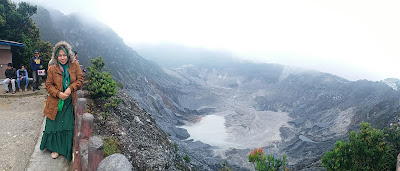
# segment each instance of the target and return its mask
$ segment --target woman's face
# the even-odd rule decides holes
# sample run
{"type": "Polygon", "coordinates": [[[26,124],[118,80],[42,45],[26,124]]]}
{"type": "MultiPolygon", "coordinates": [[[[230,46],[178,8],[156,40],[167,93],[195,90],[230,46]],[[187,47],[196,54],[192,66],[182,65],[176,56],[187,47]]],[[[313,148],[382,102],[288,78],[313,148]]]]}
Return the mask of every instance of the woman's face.
{"type": "Polygon", "coordinates": [[[66,53],[64,52],[65,51],[60,49],[58,53],[58,61],[63,65],[67,63],[68,62],[68,58],[66,53]]]}

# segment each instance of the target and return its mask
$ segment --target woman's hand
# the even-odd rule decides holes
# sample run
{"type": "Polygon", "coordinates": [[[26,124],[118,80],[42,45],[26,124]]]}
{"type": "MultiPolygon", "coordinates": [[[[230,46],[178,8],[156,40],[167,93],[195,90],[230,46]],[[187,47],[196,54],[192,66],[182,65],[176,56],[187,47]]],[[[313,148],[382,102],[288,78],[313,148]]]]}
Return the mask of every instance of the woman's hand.
{"type": "Polygon", "coordinates": [[[63,100],[65,100],[70,96],[66,94],[67,93],[61,92],[59,94],[59,98],[63,100]]]}
{"type": "Polygon", "coordinates": [[[69,88],[67,88],[64,93],[65,94],[68,96],[71,94],[71,89],[69,88]]]}

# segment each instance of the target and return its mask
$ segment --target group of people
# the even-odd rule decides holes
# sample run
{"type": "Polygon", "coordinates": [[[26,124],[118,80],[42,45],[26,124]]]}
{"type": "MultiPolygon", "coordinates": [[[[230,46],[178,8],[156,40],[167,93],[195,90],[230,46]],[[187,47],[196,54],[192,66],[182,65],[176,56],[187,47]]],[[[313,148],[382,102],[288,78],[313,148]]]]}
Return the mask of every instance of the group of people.
{"type": "MultiPolygon", "coordinates": [[[[8,63],[8,67],[5,72],[6,79],[3,82],[3,83],[5,90],[5,94],[10,92],[9,87],[10,82],[12,85],[12,94],[15,94],[16,92],[15,82],[17,82],[17,87],[18,85],[19,92],[26,91],[28,91],[28,87],[29,81],[28,72],[23,63],[17,71],[14,67],[12,63],[8,63]],[[20,87],[21,82],[26,84],[25,85],[25,89],[21,88],[21,85],[20,87]]],[[[42,58],[39,55],[39,54],[38,50],[34,50],[34,56],[35,57],[31,58],[30,64],[32,71],[33,82],[32,91],[39,90],[40,90],[39,85],[39,81],[41,77],[40,72],[40,70],[44,70],[42,58]]],[[[75,57],[74,61],[77,61],[78,55],[78,54],[75,50],[74,53],[75,57]]],[[[51,59],[48,64],[48,66],[54,65],[54,63],[53,59],[51,59]]]]}
{"type": "MultiPolygon", "coordinates": [[[[44,114],[46,117],[46,123],[40,146],[40,150],[48,149],[51,153],[51,157],[55,159],[61,154],[66,157],[67,160],[72,160],[72,151],[74,131],[74,123],[75,118],[73,110],[74,110],[74,103],[77,91],[83,83],[83,75],[79,63],[76,59],[77,53],[72,51],[72,47],[65,41],[61,41],[55,45],[52,54],[51,60],[49,63],[45,85],[48,95],[45,108],[44,109],[44,114]]],[[[15,92],[15,79],[19,88],[21,92],[20,83],[25,81],[25,91],[28,91],[27,86],[29,82],[28,73],[24,65],[22,65],[20,69],[16,70],[13,67],[12,63],[9,63],[6,71],[5,72],[7,78],[4,81],[4,85],[6,89],[5,94],[9,92],[8,86],[11,82],[13,90],[13,95],[15,92]]],[[[39,90],[39,77],[38,70],[43,70],[43,62],[37,50],[35,50],[35,56],[31,60],[31,66],[34,82],[32,91],[39,90]]]]}
{"type": "MultiPolygon", "coordinates": [[[[17,85],[20,92],[22,92],[23,88],[21,88],[21,82],[26,84],[25,85],[25,91],[29,91],[28,90],[29,79],[27,70],[24,64],[23,63],[17,71],[14,67],[13,69],[13,63],[8,63],[8,67],[5,71],[5,74],[6,78],[3,82],[4,88],[5,88],[5,92],[3,93],[8,93],[10,92],[9,87],[10,82],[12,85],[12,94],[15,94],[16,92],[15,82],[17,82],[17,85]]],[[[32,73],[33,77],[33,85],[32,89],[33,91],[38,90],[40,90],[39,85],[39,80],[40,78],[38,74],[38,70],[43,69],[43,63],[42,59],[39,55],[38,49],[34,51],[34,56],[31,60],[30,64],[31,64],[32,73]]]]}

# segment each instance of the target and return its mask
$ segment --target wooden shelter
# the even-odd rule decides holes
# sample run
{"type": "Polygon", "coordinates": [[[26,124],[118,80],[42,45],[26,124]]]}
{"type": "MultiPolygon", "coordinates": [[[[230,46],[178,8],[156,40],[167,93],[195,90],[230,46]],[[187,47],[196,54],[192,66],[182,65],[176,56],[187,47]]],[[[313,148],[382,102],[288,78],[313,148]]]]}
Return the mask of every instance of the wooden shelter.
{"type": "Polygon", "coordinates": [[[25,45],[21,43],[17,42],[10,41],[6,40],[0,40],[0,79],[5,79],[5,74],[4,76],[5,71],[7,68],[8,63],[12,63],[12,52],[11,50],[12,46],[21,47],[25,47],[25,45]]]}

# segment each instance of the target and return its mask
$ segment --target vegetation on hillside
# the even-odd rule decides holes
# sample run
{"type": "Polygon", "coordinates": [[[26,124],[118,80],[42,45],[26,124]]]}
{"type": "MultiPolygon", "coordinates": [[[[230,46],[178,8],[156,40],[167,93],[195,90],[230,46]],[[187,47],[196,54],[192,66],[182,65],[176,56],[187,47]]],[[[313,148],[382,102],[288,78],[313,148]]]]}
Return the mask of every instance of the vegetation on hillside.
{"type": "Polygon", "coordinates": [[[264,155],[263,150],[261,147],[260,149],[256,149],[248,155],[248,158],[249,162],[253,163],[255,170],[260,171],[272,171],[285,170],[285,171],[289,170],[287,166],[287,163],[286,156],[284,153],[282,159],[276,158],[271,154],[272,155],[264,155]]]}
{"type": "Polygon", "coordinates": [[[395,170],[400,143],[400,131],[397,124],[390,128],[386,128],[382,130],[372,128],[370,124],[366,122],[362,122],[360,130],[357,134],[355,131],[350,132],[349,137],[349,142],[345,142],[342,140],[336,142],[333,150],[327,152],[322,158],[322,162],[323,166],[330,170],[395,170]]]}
{"type": "Polygon", "coordinates": [[[93,99],[98,99],[100,98],[104,100],[117,94],[117,84],[115,80],[114,80],[109,72],[104,71],[105,62],[104,61],[101,56],[100,57],[95,59],[91,59],[92,66],[88,66],[88,76],[89,80],[88,89],[91,93],[90,94],[93,99]]]}
{"type": "MultiPolygon", "coordinates": [[[[114,96],[117,94],[117,85],[115,81],[112,77],[110,73],[105,71],[104,70],[105,63],[101,56],[99,58],[91,59],[92,65],[88,67],[88,71],[87,77],[89,80],[87,87],[90,93],[90,96],[97,102],[102,105],[104,111],[98,116],[101,116],[102,124],[106,123],[108,116],[108,114],[114,110],[122,100],[114,96]]],[[[104,158],[112,154],[121,152],[122,145],[119,139],[113,135],[109,136],[103,138],[104,152],[104,158]]]]}
{"type": "Polygon", "coordinates": [[[112,137],[107,137],[103,138],[104,157],[106,157],[113,154],[122,152],[121,151],[121,143],[117,137],[114,137],[110,136],[112,137]]]}
{"type": "Polygon", "coordinates": [[[104,107],[105,111],[103,114],[103,119],[107,121],[108,115],[121,101],[121,99],[114,97],[117,93],[117,84],[115,80],[114,80],[109,72],[104,71],[105,62],[104,61],[101,56],[100,57],[95,59],[91,59],[92,66],[88,66],[88,74],[89,82],[87,88],[90,92],[90,95],[93,99],[98,100],[103,100],[105,103],[103,107],[104,107]]]}
{"type": "Polygon", "coordinates": [[[2,0],[0,3],[0,39],[18,42],[22,43],[26,45],[25,47],[12,47],[13,61],[14,67],[19,68],[20,65],[23,64],[30,70],[30,60],[34,55],[34,51],[35,49],[39,50],[41,56],[44,61],[44,67],[47,67],[47,64],[51,57],[52,45],[48,42],[44,42],[40,40],[40,35],[39,28],[32,22],[31,16],[37,11],[37,7],[29,4],[25,2],[21,2],[17,4],[12,3],[8,0],[2,0]]]}

